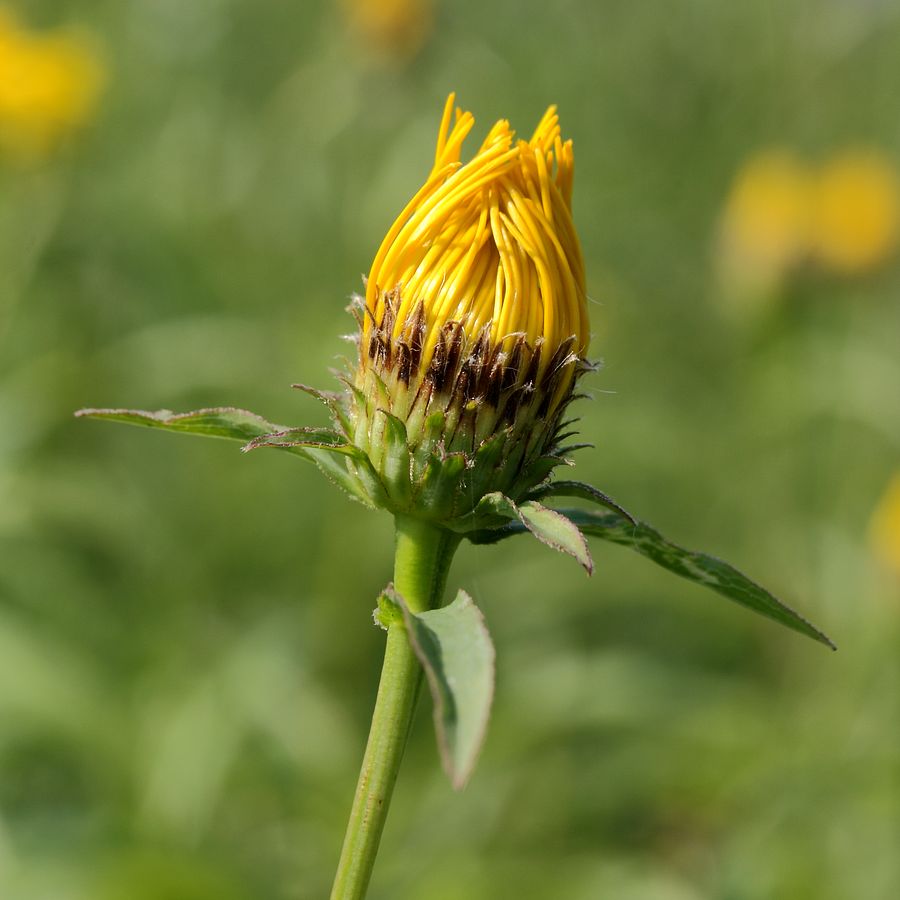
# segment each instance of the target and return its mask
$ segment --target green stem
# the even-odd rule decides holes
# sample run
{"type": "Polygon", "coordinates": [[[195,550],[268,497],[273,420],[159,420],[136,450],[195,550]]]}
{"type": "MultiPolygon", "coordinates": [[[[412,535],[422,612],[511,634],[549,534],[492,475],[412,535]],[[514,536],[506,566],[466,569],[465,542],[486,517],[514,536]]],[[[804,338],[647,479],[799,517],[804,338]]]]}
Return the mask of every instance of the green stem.
{"type": "MultiPolygon", "coordinates": [[[[389,624],[383,666],[367,745],[330,900],[361,900],[365,896],[411,724],[422,675],[421,667],[411,647],[402,621],[389,624]]],[[[438,606],[442,598],[448,570],[459,540],[457,535],[415,519],[397,516],[394,585],[412,612],[419,612],[438,606]]]]}

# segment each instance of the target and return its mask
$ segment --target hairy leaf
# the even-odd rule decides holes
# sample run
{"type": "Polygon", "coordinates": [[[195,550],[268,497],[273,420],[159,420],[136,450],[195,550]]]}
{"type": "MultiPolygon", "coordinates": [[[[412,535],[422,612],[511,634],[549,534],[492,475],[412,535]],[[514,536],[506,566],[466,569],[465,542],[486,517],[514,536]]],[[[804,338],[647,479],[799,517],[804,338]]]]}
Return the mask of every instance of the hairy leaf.
{"type": "Polygon", "coordinates": [[[124,409],[80,409],[74,416],[101,419],[165,430],[247,442],[267,433],[283,430],[283,426],[276,425],[249,411],[231,407],[219,407],[202,409],[184,413],[174,413],[168,410],[148,411],[124,409]]]}
{"type": "Polygon", "coordinates": [[[319,428],[300,427],[276,431],[258,436],[241,448],[245,452],[267,447],[297,451],[299,449],[304,457],[308,457],[306,448],[316,448],[349,455],[359,451],[353,446],[348,444],[343,436],[333,430],[319,428]]]}
{"type": "Polygon", "coordinates": [[[375,486],[363,488],[360,471],[368,477],[371,467],[362,452],[347,444],[339,434],[329,429],[302,428],[286,429],[248,411],[229,407],[203,409],[184,413],[174,413],[168,410],[150,411],[119,409],[84,409],[76,412],[75,416],[103,419],[176,432],[234,440],[244,443],[244,452],[266,446],[285,450],[314,463],[326,477],[355,499],[372,509],[373,503],[370,498],[375,486]],[[344,462],[331,457],[335,453],[350,456],[358,464],[356,472],[350,472],[344,462]]]}
{"type": "Polygon", "coordinates": [[[537,487],[528,494],[528,499],[541,500],[550,497],[570,497],[582,499],[595,503],[622,515],[634,525],[638,524],[637,520],[623,507],[608,495],[589,484],[572,480],[557,480],[537,487]]]}
{"type": "MultiPolygon", "coordinates": [[[[583,533],[631,548],[673,573],[707,587],[743,606],[834,649],[835,645],[828,636],[764,588],[724,561],[704,553],[688,550],[669,541],[644,522],[633,523],[618,513],[601,513],[585,510],[568,509],[559,511],[580,528],[583,533]]],[[[472,532],[468,537],[475,543],[493,543],[526,530],[520,523],[510,523],[502,528],[472,532]]]]}
{"type": "MultiPolygon", "coordinates": [[[[411,644],[424,669],[434,705],[434,720],[438,745],[443,765],[455,789],[461,789],[467,782],[473,770],[485,736],[494,692],[495,651],[482,614],[468,594],[461,590],[450,604],[439,609],[413,614],[396,592],[390,589],[385,593],[401,609],[411,644]]],[[[390,619],[382,609],[377,620],[386,624],[390,619]]]]}
{"type": "Polygon", "coordinates": [[[504,520],[517,522],[539,540],[554,549],[572,556],[591,574],[593,570],[593,562],[585,539],[578,527],[562,514],[531,500],[517,504],[500,492],[492,492],[481,499],[473,512],[450,523],[452,529],[464,532],[476,529],[474,543],[485,543],[491,541],[478,539],[484,529],[495,529],[501,532],[504,520]]]}

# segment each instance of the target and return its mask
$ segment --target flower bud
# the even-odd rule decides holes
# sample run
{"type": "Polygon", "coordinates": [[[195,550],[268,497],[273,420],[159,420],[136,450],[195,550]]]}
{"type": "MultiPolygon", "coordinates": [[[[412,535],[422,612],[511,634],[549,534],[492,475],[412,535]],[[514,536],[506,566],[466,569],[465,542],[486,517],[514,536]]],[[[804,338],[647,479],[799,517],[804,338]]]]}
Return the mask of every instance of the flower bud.
{"type": "Polygon", "coordinates": [[[496,122],[471,162],[460,162],[461,145],[475,122],[471,114],[457,109],[452,126],[454,95],[449,96],[439,131],[434,166],[426,181],[392,225],[374,258],[359,311],[359,361],[355,376],[351,414],[353,443],[368,455],[398,510],[437,519],[466,514],[488,491],[501,491],[515,499],[546,478],[553,466],[563,461],[558,444],[560,419],[584,364],[589,332],[583,260],[571,213],[573,158],[571,141],[562,141],[555,107],[548,108],[530,141],[518,140],[506,120],[496,122]]]}

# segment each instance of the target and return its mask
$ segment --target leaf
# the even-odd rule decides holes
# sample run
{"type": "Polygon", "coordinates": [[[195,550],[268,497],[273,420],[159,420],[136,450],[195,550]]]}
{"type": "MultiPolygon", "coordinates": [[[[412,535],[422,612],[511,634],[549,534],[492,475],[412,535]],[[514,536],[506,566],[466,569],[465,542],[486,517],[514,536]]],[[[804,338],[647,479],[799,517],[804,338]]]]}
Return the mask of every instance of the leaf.
{"type": "Polygon", "coordinates": [[[383,501],[383,487],[366,454],[335,431],[328,429],[301,427],[271,433],[258,437],[241,448],[244,453],[264,447],[288,450],[314,462],[320,470],[330,481],[367,507],[373,509],[383,501]],[[352,471],[339,459],[332,455],[350,457],[357,465],[352,471]],[[368,488],[360,476],[360,472],[365,472],[368,480],[368,488]],[[377,483],[376,494],[372,497],[372,486],[377,483]]]}
{"type": "Polygon", "coordinates": [[[538,487],[527,494],[529,499],[540,500],[549,497],[571,497],[588,500],[620,514],[626,518],[633,525],[637,526],[638,522],[627,510],[605,493],[589,484],[572,480],[557,480],[538,487]]]}
{"type": "MultiPolygon", "coordinates": [[[[494,691],[495,651],[482,614],[468,594],[461,590],[450,604],[439,609],[418,613],[411,613],[400,595],[389,588],[386,593],[401,609],[411,645],[423,667],[433,701],[436,736],[443,766],[455,790],[464,787],[472,772],[485,737],[494,691]]],[[[382,613],[380,621],[387,619],[382,613]]]]}
{"type": "MultiPolygon", "coordinates": [[[[518,505],[500,492],[492,492],[481,499],[473,512],[448,524],[451,529],[466,532],[475,529],[475,543],[487,543],[491,541],[480,540],[482,530],[500,525],[499,531],[503,531],[503,519],[517,521],[540,541],[553,549],[574,557],[590,575],[593,570],[593,563],[587,544],[581,531],[563,514],[530,500],[518,505]]],[[[502,536],[512,533],[506,530],[502,536]]]]}
{"type": "Polygon", "coordinates": [[[332,455],[332,450],[310,448],[306,452],[326,478],[353,499],[357,500],[369,509],[375,509],[382,504],[383,489],[376,475],[372,472],[373,485],[377,484],[376,490],[365,484],[360,471],[370,472],[371,468],[368,459],[362,451],[357,450],[358,456],[353,457],[358,464],[351,471],[350,467],[332,455]]]}
{"type": "Polygon", "coordinates": [[[282,430],[283,426],[276,425],[249,411],[231,407],[201,409],[184,413],[174,413],[168,410],[149,411],[122,409],[82,409],[75,412],[76,417],[103,419],[154,428],[246,442],[265,434],[282,430]]]}
{"type": "Polygon", "coordinates": [[[569,554],[581,564],[589,575],[593,573],[593,563],[588,546],[580,530],[566,516],[555,510],[550,509],[534,501],[526,501],[518,506],[519,517],[531,533],[541,541],[556,550],[569,554]]]}
{"type": "Polygon", "coordinates": [[[283,449],[317,465],[326,477],[350,495],[371,509],[374,505],[372,497],[375,485],[364,487],[358,474],[351,473],[342,462],[338,463],[331,457],[332,453],[350,455],[366,473],[371,468],[365,455],[352,445],[348,445],[338,433],[328,429],[286,428],[274,424],[255,414],[241,409],[222,407],[177,414],[167,410],[151,411],[120,409],[83,409],[76,412],[75,416],[103,419],[171,431],[241,441],[245,452],[265,445],[283,449]]]}
{"type": "Polygon", "coordinates": [[[618,544],[632,548],[661,566],[684,578],[706,586],[735,602],[834,649],[835,645],[824,633],[765,589],[729,564],[710,555],[685,549],[669,541],[649,525],[639,522],[635,525],[617,513],[600,513],[582,510],[564,510],[564,514],[585,533],[618,544]]]}
{"type": "Polygon", "coordinates": [[[345,437],[330,429],[303,427],[275,431],[258,436],[241,448],[244,453],[265,447],[292,450],[300,449],[304,451],[301,455],[308,456],[304,448],[313,448],[351,455],[360,452],[352,445],[348,444],[345,437]]]}
{"type": "Polygon", "coordinates": [[[339,392],[323,391],[301,383],[294,383],[291,387],[301,391],[321,402],[329,411],[345,433],[350,434],[351,426],[343,401],[345,395],[339,392]]]}

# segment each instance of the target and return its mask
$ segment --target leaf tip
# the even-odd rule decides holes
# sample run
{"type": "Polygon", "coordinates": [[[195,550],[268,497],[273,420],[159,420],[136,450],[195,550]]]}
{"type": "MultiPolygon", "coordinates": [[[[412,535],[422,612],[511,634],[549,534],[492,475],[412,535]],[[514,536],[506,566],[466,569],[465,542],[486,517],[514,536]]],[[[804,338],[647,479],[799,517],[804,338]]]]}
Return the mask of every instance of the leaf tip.
{"type": "Polygon", "coordinates": [[[816,633],[816,640],[824,645],[834,652],[837,652],[838,648],[829,636],[817,629],[815,629],[816,633]]]}

